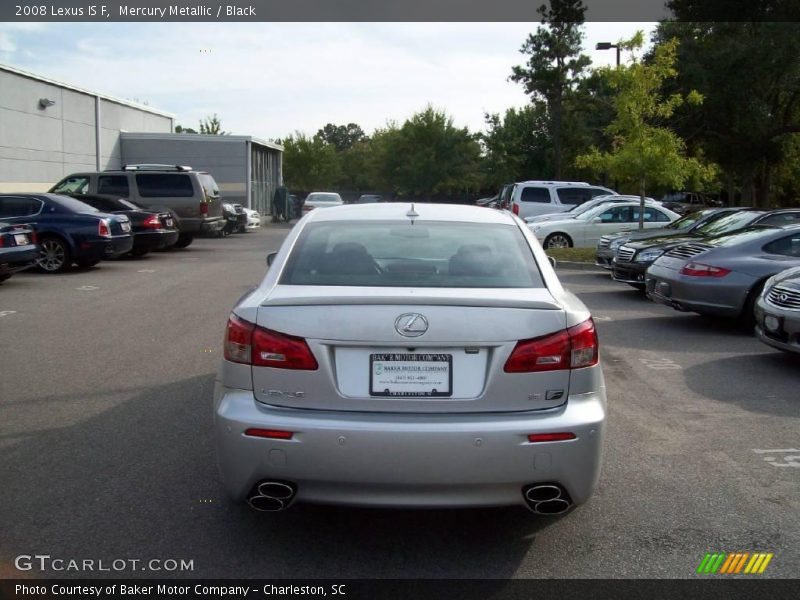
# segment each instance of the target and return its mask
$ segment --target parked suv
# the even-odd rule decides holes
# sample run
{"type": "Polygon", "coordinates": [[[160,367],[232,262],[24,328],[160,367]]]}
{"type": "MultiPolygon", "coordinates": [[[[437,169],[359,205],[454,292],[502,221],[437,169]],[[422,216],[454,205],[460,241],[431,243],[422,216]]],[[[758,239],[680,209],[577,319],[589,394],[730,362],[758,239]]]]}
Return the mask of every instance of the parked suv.
{"type": "Polygon", "coordinates": [[[180,248],[187,247],[198,233],[216,233],[224,227],[219,187],[209,173],[195,170],[188,166],[149,164],[125,165],[122,170],[110,170],[99,172],[74,173],[63,179],[50,189],[52,193],[106,195],[130,200],[147,209],[159,212],[167,211],[172,214],[180,234],[175,247],[180,248]]]}
{"type": "Polygon", "coordinates": [[[521,218],[531,217],[551,213],[566,211],[599,195],[616,194],[613,190],[599,186],[592,186],[585,182],[541,181],[526,181],[514,184],[510,197],[510,209],[513,213],[521,218]]]}

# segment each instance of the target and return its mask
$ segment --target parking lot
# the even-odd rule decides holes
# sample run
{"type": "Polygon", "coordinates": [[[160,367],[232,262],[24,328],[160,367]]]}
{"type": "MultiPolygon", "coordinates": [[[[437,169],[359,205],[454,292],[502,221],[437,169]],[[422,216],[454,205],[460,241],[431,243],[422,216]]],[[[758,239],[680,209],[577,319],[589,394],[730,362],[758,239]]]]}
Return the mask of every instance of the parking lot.
{"type": "MultiPolygon", "coordinates": [[[[103,261],[95,268],[48,276],[24,271],[0,286],[0,404],[3,416],[0,420],[0,577],[38,576],[14,569],[15,556],[45,554],[66,559],[185,559],[193,561],[193,572],[118,571],[125,576],[261,577],[507,578],[512,577],[691,577],[706,552],[772,552],[775,556],[762,577],[795,577],[800,559],[800,363],[796,357],[773,351],[731,324],[682,313],[649,302],[630,287],[612,282],[605,271],[558,267],[562,282],[587,304],[597,321],[609,401],[609,423],[602,479],[593,500],[561,518],[538,517],[521,508],[445,511],[372,510],[299,505],[284,513],[260,513],[228,502],[218,484],[211,433],[211,395],[227,315],[237,298],[262,279],[266,254],[278,248],[289,227],[267,226],[256,232],[219,239],[199,239],[186,250],[152,254],[140,260],[103,261]]],[[[90,578],[95,572],[68,573],[90,578]]]]}

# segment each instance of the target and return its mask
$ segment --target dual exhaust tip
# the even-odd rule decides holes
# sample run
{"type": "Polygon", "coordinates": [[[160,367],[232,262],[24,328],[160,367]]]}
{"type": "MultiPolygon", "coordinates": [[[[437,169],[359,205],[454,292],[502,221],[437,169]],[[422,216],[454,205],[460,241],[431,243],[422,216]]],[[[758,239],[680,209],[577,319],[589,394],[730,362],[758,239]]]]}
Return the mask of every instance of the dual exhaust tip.
{"type": "Polygon", "coordinates": [[[563,488],[555,484],[533,484],[523,489],[523,496],[527,506],[535,514],[552,516],[566,513],[572,508],[573,504],[569,496],[563,488]]]}
{"type": "MultiPolygon", "coordinates": [[[[573,504],[569,496],[563,488],[555,484],[532,484],[523,489],[523,496],[526,504],[533,513],[541,515],[558,515],[566,513],[571,509],[573,504]]],[[[247,499],[248,505],[257,511],[266,512],[274,512],[281,511],[289,507],[296,493],[296,485],[286,482],[265,480],[257,484],[247,499]]]]}
{"type": "Polygon", "coordinates": [[[291,504],[296,492],[296,488],[293,484],[279,481],[262,481],[256,485],[247,499],[248,505],[255,510],[265,512],[276,512],[286,509],[291,504]]]}

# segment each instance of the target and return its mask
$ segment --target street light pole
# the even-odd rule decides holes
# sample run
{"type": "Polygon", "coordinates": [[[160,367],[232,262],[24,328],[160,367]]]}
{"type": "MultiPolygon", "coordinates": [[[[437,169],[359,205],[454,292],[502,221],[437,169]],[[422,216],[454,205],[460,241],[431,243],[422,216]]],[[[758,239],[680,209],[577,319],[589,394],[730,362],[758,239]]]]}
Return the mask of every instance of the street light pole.
{"type": "Polygon", "coordinates": [[[596,44],[596,50],[607,50],[612,48],[616,49],[616,65],[620,67],[621,61],[621,51],[620,44],[613,44],[609,42],[600,42],[596,44]]]}

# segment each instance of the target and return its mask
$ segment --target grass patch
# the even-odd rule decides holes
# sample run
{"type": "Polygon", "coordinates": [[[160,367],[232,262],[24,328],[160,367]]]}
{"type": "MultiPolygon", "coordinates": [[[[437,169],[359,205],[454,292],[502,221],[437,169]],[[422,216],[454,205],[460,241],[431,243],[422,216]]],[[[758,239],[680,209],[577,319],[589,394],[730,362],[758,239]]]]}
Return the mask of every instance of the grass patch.
{"type": "Polygon", "coordinates": [[[594,264],[595,258],[595,248],[561,248],[559,249],[547,249],[546,251],[547,255],[552,257],[557,261],[565,261],[585,263],[594,264]]]}

